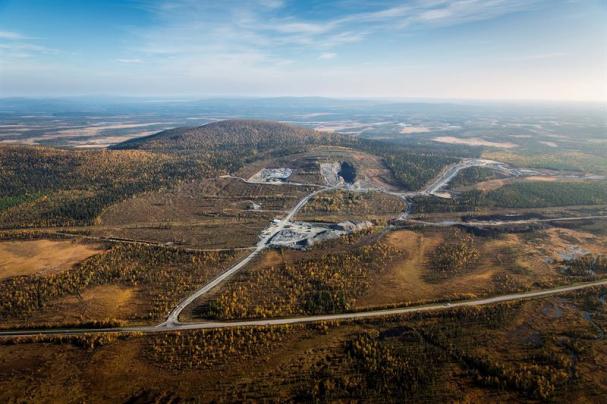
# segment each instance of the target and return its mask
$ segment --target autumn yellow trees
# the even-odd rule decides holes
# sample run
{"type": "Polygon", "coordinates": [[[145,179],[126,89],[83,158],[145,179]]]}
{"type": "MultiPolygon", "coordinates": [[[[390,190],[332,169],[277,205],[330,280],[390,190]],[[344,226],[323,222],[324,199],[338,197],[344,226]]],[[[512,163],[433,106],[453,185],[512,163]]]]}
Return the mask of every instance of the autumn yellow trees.
{"type": "Polygon", "coordinates": [[[35,310],[40,310],[52,300],[63,296],[80,294],[86,289],[94,286],[114,284],[137,287],[142,290],[144,301],[140,312],[137,319],[162,319],[177,302],[206,281],[214,274],[220,271],[233,256],[233,252],[192,252],[153,246],[126,244],[116,244],[107,252],[92,256],[68,271],[47,275],[31,275],[8,278],[0,282],[0,314],[1,318],[16,317],[25,317],[35,310]]]}

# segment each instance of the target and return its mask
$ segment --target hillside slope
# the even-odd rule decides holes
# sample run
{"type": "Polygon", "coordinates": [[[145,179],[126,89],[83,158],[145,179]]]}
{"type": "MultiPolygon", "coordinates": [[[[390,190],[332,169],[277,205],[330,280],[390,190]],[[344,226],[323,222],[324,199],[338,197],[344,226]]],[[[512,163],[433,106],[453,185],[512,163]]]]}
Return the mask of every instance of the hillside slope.
{"type": "Polygon", "coordinates": [[[66,150],[36,146],[18,145],[0,145],[0,228],[89,224],[106,206],[141,192],[171,185],[176,181],[216,174],[213,168],[202,161],[188,161],[177,156],[146,151],[66,150]]]}
{"type": "Polygon", "coordinates": [[[244,146],[262,149],[288,145],[297,145],[327,141],[333,136],[322,134],[313,130],[275,122],[251,120],[228,120],[212,123],[196,128],[179,128],[163,131],[156,134],[131,140],[115,145],[112,149],[135,149],[155,151],[171,151],[216,150],[236,146],[240,147],[244,146]]]}

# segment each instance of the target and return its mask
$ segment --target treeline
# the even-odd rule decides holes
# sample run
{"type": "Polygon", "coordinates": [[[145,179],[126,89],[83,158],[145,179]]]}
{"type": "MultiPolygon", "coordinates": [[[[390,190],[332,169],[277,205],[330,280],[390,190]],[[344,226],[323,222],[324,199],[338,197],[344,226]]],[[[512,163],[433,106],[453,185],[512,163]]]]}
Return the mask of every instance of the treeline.
{"type": "Polygon", "coordinates": [[[402,211],[404,204],[400,198],[393,196],[377,192],[351,192],[339,190],[328,193],[323,193],[316,196],[309,201],[302,209],[302,213],[310,215],[321,213],[326,213],[358,215],[369,215],[392,214],[402,211]]]}
{"type": "Polygon", "coordinates": [[[361,139],[355,144],[351,144],[350,146],[381,157],[401,187],[412,191],[420,189],[438,175],[445,166],[458,162],[460,157],[474,157],[468,153],[458,148],[430,147],[413,146],[409,145],[407,146],[391,143],[365,139],[361,139]]]}
{"type": "Polygon", "coordinates": [[[156,181],[160,186],[169,178],[176,178],[199,173],[210,167],[189,164],[172,156],[139,151],[93,151],[67,150],[19,145],[5,145],[0,148],[0,197],[4,197],[38,193],[45,194],[59,190],[94,190],[100,188],[113,188],[117,186],[125,186],[135,181],[135,186],[156,181]]]}
{"type": "Polygon", "coordinates": [[[299,152],[312,145],[353,143],[344,136],[333,134],[322,134],[311,130],[273,122],[251,121],[224,121],[197,128],[180,128],[118,144],[111,150],[98,151],[64,150],[41,147],[19,146],[0,146],[0,227],[11,228],[18,227],[90,225],[105,207],[138,193],[173,186],[184,180],[205,178],[236,171],[244,165],[259,159],[299,152]]]}
{"type": "Polygon", "coordinates": [[[442,348],[454,359],[467,368],[472,379],[476,384],[486,387],[502,389],[512,389],[520,392],[530,397],[545,400],[549,399],[554,393],[557,387],[570,380],[570,369],[573,363],[567,356],[548,353],[530,358],[524,362],[516,364],[505,363],[487,356],[470,353],[453,344],[447,336],[442,335],[441,331],[420,329],[419,331],[427,341],[442,348]]]}
{"type": "Polygon", "coordinates": [[[43,334],[35,336],[20,336],[8,338],[0,338],[0,345],[34,344],[32,343],[43,344],[54,344],[59,345],[70,344],[83,349],[93,350],[99,347],[111,344],[119,340],[123,340],[128,338],[129,334],[109,333],[88,333],[84,334],[64,335],[43,335],[43,334]]]}
{"type": "Polygon", "coordinates": [[[445,166],[455,163],[458,159],[450,157],[427,154],[417,154],[401,152],[396,154],[388,154],[384,155],[384,161],[402,187],[408,190],[416,190],[420,189],[438,175],[445,166]]]}
{"type": "Polygon", "coordinates": [[[305,128],[272,121],[250,120],[224,120],[193,128],[178,128],[165,131],[149,136],[130,140],[113,146],[112,149],[134,149],[167,152],[190,152],[198,150],[215,151],[254,149],[260,150],[275,149],[281,146],[291,146],[295,145],[333,143],[344,136],[342,135],[318,132],[305,128]]]}
{"type": "Polygon", "coordinates": [[[138,193],[172,186],[183,180],[198,179],[236,171],[245,165],[260,159],[276,157],[304,151],[317,145],[335,145],[356,148],[382,157],[400,185],[408,189],[418,189],[438,174],[443,167],[458,160],[440,151],[429,149],[412,149],[370,140],[361,140],[343,135],[324,133],[274,122],[254,121],[223,121],[196,128],[180,128],[118,144],[111,150],[98,151],[64,150],[41,147],[17,146],[0,146],[0,228],[47,226],[90,225],[105,207],[138,193]]]}
{"type": "Polygon", "coordinates": [[[574,257],[573,259],[564,261],[563,264],[565,273],[570,276],[589,277],[593,277],[597,275],[607,274],[607,256],[594,254],[585,254],[585,255],[574,257]]]}
{"type": "MultiPolygon", "coordinates": [[[[406,399],[425,401],[432,396],[432,385],[439,382],[442,366],[446,358],[439,350],[424,343],[415,332],[406,327],[393,330],[397,338],[386,338],[376,330],[366,331],[349,336],[343,344],[343,352],[331,354],[317,362],[307,376],[307,381],[295,397],[295,401],[313,402],[354,401],[377,402],[401,402],[406,399]],[[401,343],[399,339],[410,343],[401,343]]],[[[386,332],[391,334],[393,329],[386,332]]]]}
{"type": "Polygon", "coordinates": [[[116,244],[108,252],[95,255],[66,271],[49,275],[30,275],[7,278],[0,282],[0,317],[5,318],[10,317],[23,318],[31,313],[42,309],[52,300],[69,295],[79,295],[88,288],[101,285],[116,284],[132,287],[139,287],[144,290],[145,303],[143,311],[137,314],[139,319],[162,319],[179,300],[223,268],[227,260],[233,257],[233,252],[190,252],[153,246],[126,244],[116,244]]]}
{"type": "Polygon", "coordinates": [[[462,336],[456,333],[467,326],[496,328],[504,326],[515,315],[519,305],[504,304],[500,305],[455,309],[447,311],[416,313],[411,315],[362,321],[363,331],[346,336],[340,352],[332,352],[320,358],[308,373],[306,382],[295,397],[296,401],[332,402],[339,401],[426,402],[454,401],[459,397],[450,390],[449,385],[452,375],[448,370],[458,363],[444,346],[431,342],[421,330],[429,330],[433,333],[447,327],[452,341],[457,344],[462,336]]]}

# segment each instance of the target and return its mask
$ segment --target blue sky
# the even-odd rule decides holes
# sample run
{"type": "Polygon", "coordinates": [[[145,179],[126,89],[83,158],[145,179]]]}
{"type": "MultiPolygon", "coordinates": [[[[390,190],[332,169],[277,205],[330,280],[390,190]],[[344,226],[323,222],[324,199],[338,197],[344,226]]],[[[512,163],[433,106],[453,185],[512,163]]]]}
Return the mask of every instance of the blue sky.
{"type": "Polygon", "coordinates": [[[400,97],[454,99],[531,99],[607,101],[607,0],[383,0],[369,1],[221,0],[84,0],[0,0],[0,96],[128,95],[133,96],[283,96],[400,97]]]}

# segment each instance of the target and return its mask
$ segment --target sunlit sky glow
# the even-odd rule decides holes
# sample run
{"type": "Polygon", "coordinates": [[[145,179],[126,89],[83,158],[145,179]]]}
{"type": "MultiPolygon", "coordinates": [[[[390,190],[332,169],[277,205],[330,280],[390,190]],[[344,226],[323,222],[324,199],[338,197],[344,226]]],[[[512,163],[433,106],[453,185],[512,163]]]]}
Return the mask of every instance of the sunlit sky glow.
{"type": "Polygon", "coordinates": [[[374,1],[216,0],[0,0],[0,96],[128,95],[133,96],[300,96],[501,99],[529,99],[607,101],[607,0],[380,0],[374,1]]]}

